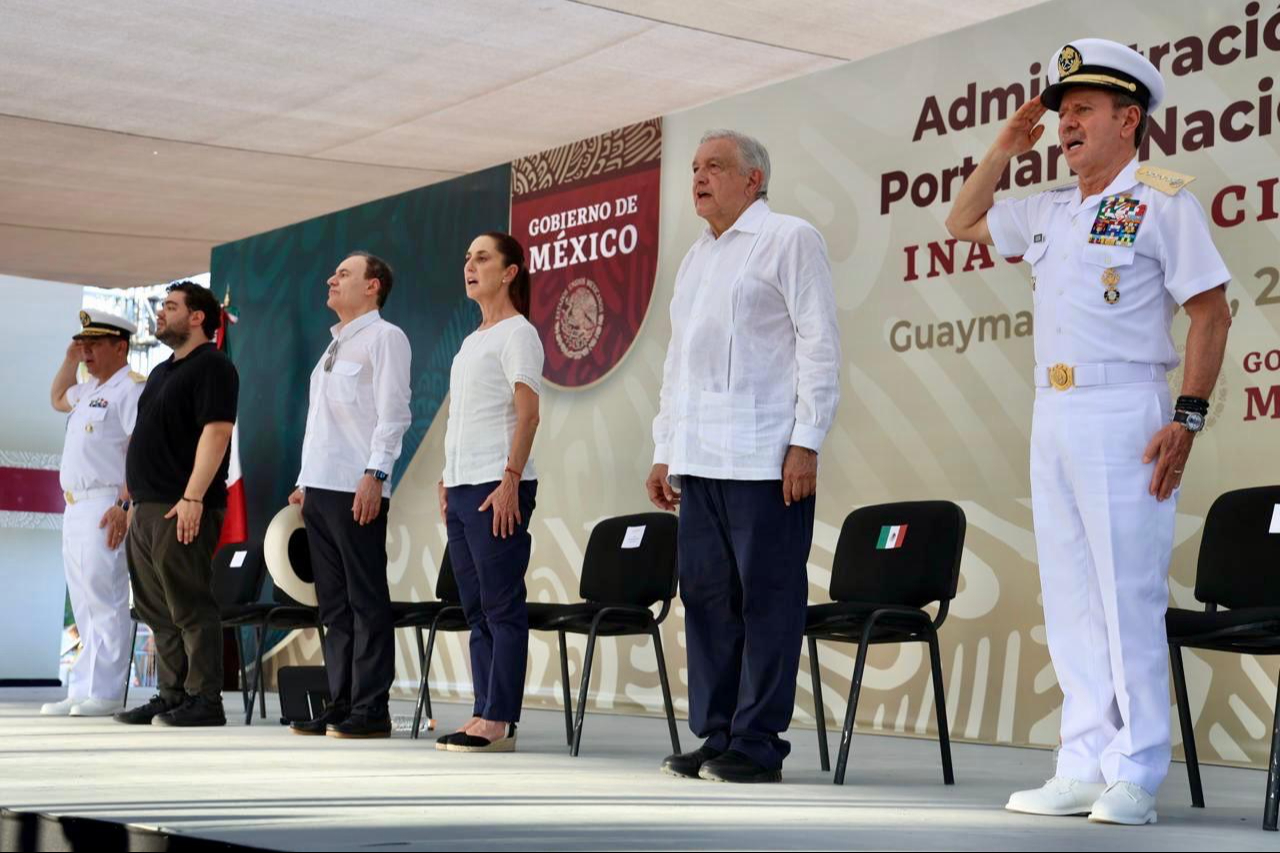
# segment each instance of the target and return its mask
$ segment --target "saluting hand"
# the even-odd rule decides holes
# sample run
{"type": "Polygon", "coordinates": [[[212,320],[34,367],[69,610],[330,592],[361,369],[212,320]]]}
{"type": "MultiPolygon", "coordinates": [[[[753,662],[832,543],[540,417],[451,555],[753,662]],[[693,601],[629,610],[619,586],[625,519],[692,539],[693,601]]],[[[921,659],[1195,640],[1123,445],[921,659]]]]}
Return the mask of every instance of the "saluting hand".
{"type": "Polygon", "coordinates": [[[993,146],[1012,156],[1017,156],[1032,150],[1043,134],[1046,127],[1040,123],[1047,110],[1038,97],[1026,102],[1009,118],[997,136],[993,146]]]}

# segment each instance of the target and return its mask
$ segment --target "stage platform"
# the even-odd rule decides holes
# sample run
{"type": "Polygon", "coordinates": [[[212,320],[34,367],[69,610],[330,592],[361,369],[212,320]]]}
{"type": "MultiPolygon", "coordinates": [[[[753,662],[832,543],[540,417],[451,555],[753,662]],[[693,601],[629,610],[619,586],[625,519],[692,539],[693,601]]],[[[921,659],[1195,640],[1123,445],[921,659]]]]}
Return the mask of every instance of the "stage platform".
{"type": "MultiPolygon", "coordinates": [[[[270,700],[268,720],[243,727],[239,693],[225,699],[231,723],[223,729],[180,730],[121,726],[108,720],[38,717],[39,703],[61,697],[57,689],[0,689],[0,806],[8,809],[9,833],[23,815],[75,816],[157,829],[192,848],[215,849],[200,840],[279,850],[599,850],[718,849],[1201,850],[1277,850],[1280,836],[1260,830],[1265,777],[1261,771],[1203,767],[1208,809],[1190,809],[1184,766],[1176,763],[1160,796],[1158,825],[1139,828],[1092,825],[1082,818],[1039,818],[1008,813],[1002,807],[1011,788],[1032,786],[1051,775],[1051,754],[1041,750],[955,744],[956,786],[942,785],[936,741],[855,734],[846,786],[838,787],[820,770],[813,730],[792,731],[793,750],[780,785],[737,786],[665,777],[657,768],[670,746],[663,719],[596,714],[587,716],[581,757],[568,756],[562,715],[548,711],[526,711],[516,754],[460,754],[435,751],[433,735],[412,742],[404,732],[389,740],[353,741],[293,736],[277,723],[270,700]]],[[[436,703],[441,729],[448,731],[468,716],[468,707],[436,703]]],[[[410,702],[394,702],[393,714],[411,714],[410,702]]],[[[697,745],[686,729],[681,730],[684,748],[697,745]]],[[[121,849],[100,838],[94,849],[121,849]]],[[[135,849],[167,849],[134,841],[135,849]]]]}

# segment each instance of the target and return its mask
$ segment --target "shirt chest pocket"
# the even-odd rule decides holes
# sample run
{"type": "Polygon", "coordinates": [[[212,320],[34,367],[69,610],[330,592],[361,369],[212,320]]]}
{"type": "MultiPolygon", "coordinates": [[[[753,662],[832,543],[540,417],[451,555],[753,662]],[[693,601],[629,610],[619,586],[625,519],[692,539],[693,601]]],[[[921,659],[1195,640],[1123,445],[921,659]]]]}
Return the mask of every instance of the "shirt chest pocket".
{"type": "Polygon", "coordinates": [[[359,362],[336,360],[326,378],[325,389],[326,397],[335,402],[345,404],[352,404],[357,401],[359,386],[359,376],[362,366],[359,362]]]}
{"type": "Polygon", "coordinates": [[[1100,273],[1107,269],[1119,269],[1133,264],[1136,256],[1136,250],[1133,246],[1125,247],[1090,243],[1086,243],[1082,249],[1080,257],[1082,262],[1091,270],[1096,270],[1100,273]]]}
{"type": "Polygon", "coordinates": [[[68,428],[74,428],[78,426],[88,433],[92,433],[101,430],[106,419],[108,410],[104,407],[85,407],[75,412],[68,428]]]}

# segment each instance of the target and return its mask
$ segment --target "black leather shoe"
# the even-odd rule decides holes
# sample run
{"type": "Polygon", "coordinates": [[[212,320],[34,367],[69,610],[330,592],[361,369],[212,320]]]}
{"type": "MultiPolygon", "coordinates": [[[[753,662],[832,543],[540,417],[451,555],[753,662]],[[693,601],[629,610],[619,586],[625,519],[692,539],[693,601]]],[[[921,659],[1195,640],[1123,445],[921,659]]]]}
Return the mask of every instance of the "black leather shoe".
{"type": "Polygon", "coordinates": [[[721,751],[713,749],[705,745],[694,751],[669,755],[663,761],[661,767],[662,772],[668,775],[684,778],[699,779],[699,771],[704,763],[721,755],[721,751]]]}
{"type": "Polygon", "coordinates": [[[290,724],[290,731],[295,735],[325,736],[328,725],[341,723],[351,715],[348,708],[331,705],[320,715],[314,719],[306,721],[295,721],[290,724]]]}
{"type": "Polygon", "coordinates": [[[182,704],[181,700],[174,702],[166,701],[160,694],[156,694],[146,703],[135,708],[118,712],[113,715],[113,720],[119,723],[134,725],[150,725],[157,715],[170,711],[182,704]]]}
{"type": "Polygon", "coordinates": [[[190,696],[178,707],[155,716],[152,721],[152,725],[174,727],[213,727],[226,725],[226,717],[220,697],[212,698],[197,696],[190,696]]]}
{"type": "Polygon", "coordinates": [[[729,750],[719,756],[703,763],[698,774],[700,778],[711,781],[739,783],[776,783],[781,781],[782,777],[780,768],[766,768],[744,754],[735,750],[729,750]]]}
{"type": "Polygon", "coordinates": [[[353,713],[341,722],[327,724],[325,733],[328,737],[348,739],[359,739],[390,738],[392,730],[392,724],[389,714],[371,717],[361,713],[353,713]]]}

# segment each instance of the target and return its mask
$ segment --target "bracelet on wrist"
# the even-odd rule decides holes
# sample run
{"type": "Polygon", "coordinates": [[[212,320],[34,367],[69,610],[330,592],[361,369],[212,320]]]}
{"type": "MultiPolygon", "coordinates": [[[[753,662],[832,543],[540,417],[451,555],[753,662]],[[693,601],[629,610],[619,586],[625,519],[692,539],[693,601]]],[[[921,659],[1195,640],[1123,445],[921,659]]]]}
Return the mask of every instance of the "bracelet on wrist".
{"type": "Polygon", "coordinates": [[[198,504],[202,504],[202,499],[194,499],[184,496],[183,496],[181,500],[198,504]]]}
{"type": "Polygon", "coordinates": [[[513,475],[518,480],[520,480],[522,476],[521,472],[515,470],[509,467],[504,468],[504,473],[513,475]]]}

